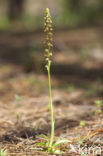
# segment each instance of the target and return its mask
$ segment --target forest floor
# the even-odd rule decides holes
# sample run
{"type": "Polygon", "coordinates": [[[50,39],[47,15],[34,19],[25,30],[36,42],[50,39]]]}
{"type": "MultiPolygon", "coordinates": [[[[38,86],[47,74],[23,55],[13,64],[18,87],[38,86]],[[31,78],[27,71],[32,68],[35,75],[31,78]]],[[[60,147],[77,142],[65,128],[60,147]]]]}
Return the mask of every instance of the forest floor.
{"type": "MultiPolygon", "coordinates": [[[[71,143],[66,143],[61,145],[60,149],[65,152],[64,156],[93,155],[103,155],[103,74],[101,73],[103,65],[101,49],[99,49],[100,45],[96,44],[95,48],[91,50],[91,46],[88,45],[85,37],[85,41],[87,46],[79,47],[81,42],[83,46],[83,40],[79,38],[79,43],[72,39],[69,42],[69,50],[68,47],[68,43],[66,41],[62,42],[62,40],[56,40],[56,44],[55,47],[57,47],[53,63],[52,71],[53,69],[52,79],[52,89],[54,109],[55,127],[55,132],[54,141],[63,138],[71,140],[71,143]],[[99,101],[99,105],[96,105],[97,100],[99,101]],[[89,53],[90,50],[93,53],[89,53]],[[74,47],[74,42],[76,43],[74,47]]],[[[25,156],[40,155],[47,156],[51,154],[36,149],[38,148],[37,143],[40,142],[46,141],[42,134],[50,136],[50,116],[49,103],[48,80],[47,75],[43,73],[37,73],[33,71],[28,73],[25,72],[23,66],[11,63],[7,63],[2,62],[0,65],[0,149],[7,150],[7,156],[25,156]]],[[[76,38],[76,33],[74,33],[75,38],[76,38]]],[[[93,43],[92,47],[95,45],[93,43]]],[[[57,36],[59,37],[59,33],[57,36]]],[[[54,156],[57,154],[53,154],[54,156]]]]}

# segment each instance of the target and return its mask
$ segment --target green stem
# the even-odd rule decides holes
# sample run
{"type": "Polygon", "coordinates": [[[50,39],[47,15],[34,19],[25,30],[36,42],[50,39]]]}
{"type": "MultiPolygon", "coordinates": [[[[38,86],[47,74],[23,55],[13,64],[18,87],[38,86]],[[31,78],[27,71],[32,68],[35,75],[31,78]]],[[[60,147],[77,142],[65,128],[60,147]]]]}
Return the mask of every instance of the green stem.
{"type": "Polygon", "coordinates": [[[49,87],[49,92],[50,100],[50,104],[51,118],[51,133],[49,146],[52,147],[54,134],[54,121],[53,108],[52,97],[52,93],[51,89],[52,91],[51,86],[51,81],[50,68],[50,62],[48,59],[48,73],[49,87]]]}

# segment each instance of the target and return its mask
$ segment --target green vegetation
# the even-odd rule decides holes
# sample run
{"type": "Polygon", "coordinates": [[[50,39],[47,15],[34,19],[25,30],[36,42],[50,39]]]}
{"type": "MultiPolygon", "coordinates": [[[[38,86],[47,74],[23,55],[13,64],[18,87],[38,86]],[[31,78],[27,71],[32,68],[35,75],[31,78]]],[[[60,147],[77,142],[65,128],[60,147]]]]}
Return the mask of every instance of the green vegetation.
{"type": "Polygon", "coordinates": [[[94,103],[96,107],[96,110],[95,110],[91,112],[91,115],[102,115],[103,113],[103,100],[95,100],[94,103]]]}
{"type": "Polygon", "coordinates": [[[58,140],[54,143],[53,143],[51,147],[49,146],[50,142],[47,136],[46,136],[42,134],[40,137],[46,140],[42,142],[40,142],[36,144],[38,148],[36,149],[43,151],[54,154],[64,154],[65,152],[60,150],[60,145],[62,144],[69,143],[72,141],[64,139],[58,140]]]}
{"type": "Polygon", "coordinates": [[[103,112],[102,108],[103,110],[103,101],[99,100],[97,100],[96,99],[95,104],[97,108],[97,113],[100,114],[103,112]]]}
{"type": "Polygon", "coordinates": [[[6,16],[2,16],[4,17],[0,17],[0,30],[4,30],[2,31],[10,29],[11,25],[11,23],[8,17],[6,16]]]}
{"type": "Polygon", "coordinates": [[[95,94],[102,90],[103,89],[96,84],[92,84],[94,85],[91,85],[90,89],[89,87],[85,95],[87,97],[91,97],[95,95],[97,95],[95,94]]]}
{"type": "Polygon", "coordinates": [[[87,138],[87,136],[85,136],[81,139],[77,141],[80,143],[78,144],[82,146],[86,140],[87,138]]]}
{"type": "MultiPolygon", "coordinates": [[[[103,14],[103,4],[102,0],[100,0],[97,2],[92,2],[88,3],[88,1],[76,0],[63,0],[60,7],[61,7],[61,10],[58,16],[55,16],[54,20],[55,22],[55,27],[60,28],[68,27],[75,28],[79,26],[87,26],[92,24],[92,25],[96,23],[100,23],[102,22],[103,14]]],[[[22,10],[22,14],[21,18],[15,18],[15,20],[10,20],[10,19],[8,15],[3,16],[0,16],[0,30],[6,30],[11,29],[15,26],[16,29],[21,28],[19,29],[24,28],[27,30],[42,29],[42,25],[43,21],[42,17],[38,15],[37,16],[25,14],[22,10]]]]}
{"type": "Polygon", "coordinates": [[[36,17],[32,16],[28,16],[26,15],[22,17],[21,22],[24,26],[25,28],[31,30],[29,29],[34,29],[32,30],[37,29],[41,29],[42,27],[43,19],[39,16],[34,16],[36,17]]]}
{"type": "Polygon", "coordinates": [[[83,127],[86,125],[85,121],[80,121],[80,126],[83,127]]]}
{"type": "Polygon", "coordinates": [[[16,94],[15,96],[15,100],[18,101],[18,102],[22,100],[22,96],[20,96],[16,94]]]}
{"type": "Polygon", "coordinates": [[[60,21],[64,23],[63,24],[64,26],[75,27],[82,25],[83,26],[87,26],[95,23],[99,21],[100,20],[102,20],[103,16],[102,2],[100,1],[96,3],[97,2],[92,3],[94,2],[89,3],[85,1],[80,0],[74,1],[76,0],[64,0],[62,6],[63,6],[61,15],[60,16],[58,20],[60,23],[60,21]]]}
{"type": "Polygon", "coordinates": [[[0,152],[0,156],[7,156],[7,151],[3,149],[1,149],[0,152]]]}

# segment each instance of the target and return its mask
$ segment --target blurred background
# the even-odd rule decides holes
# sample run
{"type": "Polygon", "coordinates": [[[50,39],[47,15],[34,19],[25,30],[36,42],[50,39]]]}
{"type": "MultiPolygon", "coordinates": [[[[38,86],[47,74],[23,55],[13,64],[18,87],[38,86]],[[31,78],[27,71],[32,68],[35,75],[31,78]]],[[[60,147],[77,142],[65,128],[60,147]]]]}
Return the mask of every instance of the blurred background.
{"type": "MultiPolygon", "coordinates": [[[[50,8],[51,13],[53,22],[54,34],[54,42],[52,70],[52,74],[57,78],[61,76],[61,80],[62,79],[70,83],[76,83],[77,86],[86,87],[83,79],[89,83],[89,80],[93,82],[95,79],[100,83],[103,76],[103,69],[102,71],[103,63],[103,0],[51,0],[53,1],[47,0],[0,0],[0,61],[0,65],[6,65],[5,69],[9,65],[14,66],[13,69],[15,72],[17,66],[22,67],[23,71],[27,73],[32,72],[40,74],[44,71],[44,53],[44,46],[45,36],[43,32],[44,26],[44,15],[46,7],[50,8]],[[82,83],[81,85],[78,82],[82,83]]],[[[73,86],[72,85],[70,89],[72,90],[73,86]]],[[[93,86],[94,91],[96,86],[93,86]]]]}
{"type": "MultiPolygon", "coordinates": [[[[41,136],[39,140],[38,135],[43,134],[48,135],[50,124],[49,102],[48,79],[47,72],[44,65],[44,44],[45,40],[44,27],[45,8],[50,8],[53,24],[54,39],[53,42],[53,52],[51,68],[53,102],[54,108],[54,114],[56,123],[55,130],[55,135],[61,138],[72,139],[76,148],[79,144],[83,146],[87,144],[88,146],[101,147],[103,146],[103,0],[0,0],[0,120],[0,149],[5,152],[4,148],[9,152],[17,153],[23,155],[29,155],[30,151],[36,153],[33,155],[40,155],[42,151],[38,154],[36,150],[33,150],[37,141],[42,142],[41,136]],[[30,129],[32,128],[33,128],[33,133],[30,129]],[[44,130],[39,132],[39,129],[44,130]],[[83,136],[89,136],[86,138],[83,136]]],[[[59,147],[64,151],[71,152],[65,145],[59,147]]]]}

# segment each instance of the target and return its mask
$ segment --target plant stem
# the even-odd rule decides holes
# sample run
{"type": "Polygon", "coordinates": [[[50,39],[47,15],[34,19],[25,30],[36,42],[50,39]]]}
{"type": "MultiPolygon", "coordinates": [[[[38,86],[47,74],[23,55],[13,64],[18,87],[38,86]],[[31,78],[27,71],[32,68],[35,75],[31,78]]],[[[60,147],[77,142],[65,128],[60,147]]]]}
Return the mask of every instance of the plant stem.
{"type": "Polygon", "coordinates": [[[50,104],[51,118],[51,133],[49,146],[52,147],[54,134],[54,120],[53,109],[52,96],[51,82],[50,68],[50,64],[51,64],[50,60],[48,60],[48,71],[47,69],[48,73],[49,89],[49,93],[50,99],[50,104]]]}

